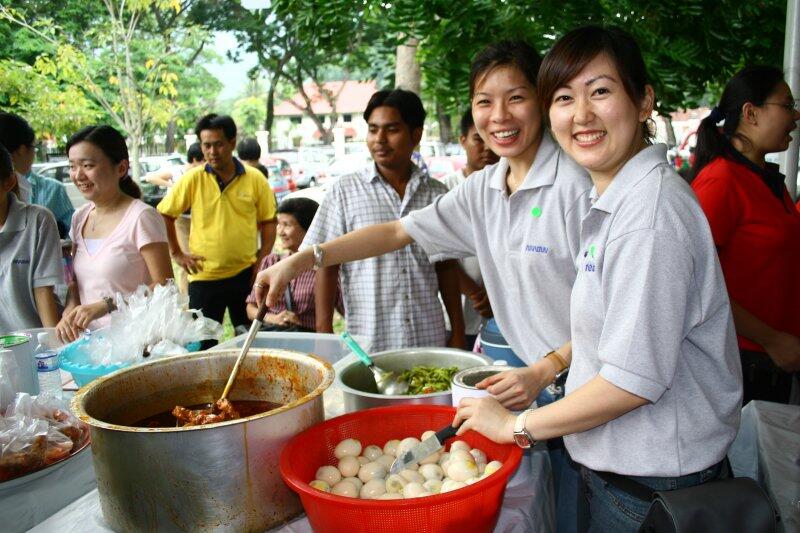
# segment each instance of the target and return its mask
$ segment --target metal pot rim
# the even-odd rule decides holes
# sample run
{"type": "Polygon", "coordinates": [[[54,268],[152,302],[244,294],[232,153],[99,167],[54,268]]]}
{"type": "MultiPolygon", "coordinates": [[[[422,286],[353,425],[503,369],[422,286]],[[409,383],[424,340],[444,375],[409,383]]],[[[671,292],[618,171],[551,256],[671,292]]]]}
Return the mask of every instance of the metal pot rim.
{"type": "MultiPolygon", "coordinates": [[[[314,354],[305,353],[292,350],[265,348],[252,348],[251,352],[269,355],[279,355],[296,360],[300,358],[311,358],[322,371],[323,377],[319,385],[307,394],[292,402],[269,411],[238,419],[197,426],[161,428],[147,428],[119,425],[99,420],[89,415],[83,407],[84,398],[105,382],[127,372],[140,371],[143,367],[154,366],[180,360],[214,355],[226,354],[235,359],[238,349],[212,350],[197,352],[164,358],[123,368],[104,376],[99,377],[77,391],[72,399],[70,407],[75,416],[92,427],[124,432],[139,433],[174,433],[190,431],[200,431],[239,424],[266,417],[277,415],[313,400],[320,395],[332,384],[335,373],[331,364],[327,361],[314,354]]],[[[249,352],[247,358],[252,357],[249,352]]]]}
{"type": "MultiPolygon", "coordinates": [[[[451,390],[429,393],[413,395],[387,395],[363,391],[347,386],[341,379],[340,373],[336,372],[336,386],[346,392],[367,398],[371,398],[380,400],[391,399],[406,399],[410,400],[451,396],[451,390]]],[[[484,355],[455,348],[443,347],[417,347],[419,348],[393,349],[373,354],[371,356],[377,364],[382,357],[398,353],[410,353],[435,351],[446,352],[465,352],[482,358],[488,361],[492,361],[484,355]]],[[[363,364],[360,360],[357,360],[341,370],[342,372],[355,366],[363,364]]]]}

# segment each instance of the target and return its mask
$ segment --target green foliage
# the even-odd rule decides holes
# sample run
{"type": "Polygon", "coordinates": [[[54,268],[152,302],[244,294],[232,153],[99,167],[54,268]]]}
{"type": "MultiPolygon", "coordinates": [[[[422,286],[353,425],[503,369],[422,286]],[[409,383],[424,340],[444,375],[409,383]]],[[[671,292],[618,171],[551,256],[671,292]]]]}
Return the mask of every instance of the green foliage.
{"type": "Polygon", "coordinates": [[[240,99],[235,102],[233,106],[232,116],[237,125],[237,129],[241,132],[240,137],[249,136],[255,136],[255,132],[262,128],[266,114],[264,99],[256,96],[249,96],[240,99]]]}
{"type": "Polygon", "coordinates": [[[101,111],[78,87],[70,85],[63,87],[51,78],[24,63],[11,60],[0,60],[0,108],[26,117],[40,138],[52,138],[62,142],[69,135],[84,125],[97,121],[102,115],[101,111]]]}

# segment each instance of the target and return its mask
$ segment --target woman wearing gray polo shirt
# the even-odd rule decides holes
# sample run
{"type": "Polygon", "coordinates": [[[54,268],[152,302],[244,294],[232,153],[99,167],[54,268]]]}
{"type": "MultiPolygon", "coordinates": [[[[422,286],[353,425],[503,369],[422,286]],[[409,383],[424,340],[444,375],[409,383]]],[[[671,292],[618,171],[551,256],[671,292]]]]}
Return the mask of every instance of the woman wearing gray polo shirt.
{"type": "Polygon", "coordinates": [[[632,37],[619,29],[590,26],[571,31],[556,44],[543,61],[538,78],[539,93],[553,132],[561,147],[592,175],[592,208],[582,221],[578,272],[571,298],[572,355],[565,399],[515,417],[492,399],[463,399],[453,425],[463,422],[458,433],[473,429],[497,441],[529,445],[534,441],[562,436],[572,458],[581,465],[592,531],[636,532],[650,503],[624,491],[626,477],[659,491],[698,485],[723,475],[723,459],[738,429],[742,379],[729,301],[708,223],[692,191],[667,163],[665,145],[651,145],[647,125],[655,100],[639,49],[632,37]]]}

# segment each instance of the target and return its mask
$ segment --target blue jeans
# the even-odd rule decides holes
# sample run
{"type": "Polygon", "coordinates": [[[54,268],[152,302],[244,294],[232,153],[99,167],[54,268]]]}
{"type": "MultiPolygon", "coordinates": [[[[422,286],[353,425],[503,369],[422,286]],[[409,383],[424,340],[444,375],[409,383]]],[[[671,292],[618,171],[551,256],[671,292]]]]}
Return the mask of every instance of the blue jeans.
{"type": "MultiPolygon", "coordinates": [[[[633,533],[637,532],[651,503],[634,497],[602,479],[596,472],[581,466],[581,474],[583,478],[585,497],[588,502],[588,532],[593,533],[633,533]]],[[[702,471],[679,477],[645,477],[629,476],[634,480],[655,490],[673,490],[695,486],[722,477],[724,461],[702,471]]]]}

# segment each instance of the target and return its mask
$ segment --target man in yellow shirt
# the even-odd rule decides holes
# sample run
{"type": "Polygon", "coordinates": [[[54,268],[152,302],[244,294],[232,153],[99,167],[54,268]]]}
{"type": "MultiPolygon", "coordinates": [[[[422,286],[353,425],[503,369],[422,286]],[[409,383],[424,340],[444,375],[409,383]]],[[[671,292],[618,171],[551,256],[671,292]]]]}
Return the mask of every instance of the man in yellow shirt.
{"type": "Polygon", "coordinates": [[[196,131],[206,163],[187,172],[172,188],[158,206],[166,224],[170,249],[174,261],[189,273],[189,304],[192,309],[201,309],[205,316],[221,322],[227,307],[234,326],[245,325],[247,321],[245,301],[251,289],[251,281],[262,258],[271,251],[276,235],[276,213],[275,196],[268,183],[258,170],[244,165],[233,156],[237,130],[232,117],[209,114],[198,120],[196,131]],[[176,236],[175,219],[190,208],[192,220],[189,238],[189,251],[182,250],[176,236]]]}

